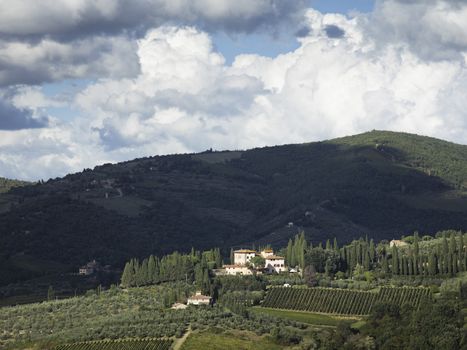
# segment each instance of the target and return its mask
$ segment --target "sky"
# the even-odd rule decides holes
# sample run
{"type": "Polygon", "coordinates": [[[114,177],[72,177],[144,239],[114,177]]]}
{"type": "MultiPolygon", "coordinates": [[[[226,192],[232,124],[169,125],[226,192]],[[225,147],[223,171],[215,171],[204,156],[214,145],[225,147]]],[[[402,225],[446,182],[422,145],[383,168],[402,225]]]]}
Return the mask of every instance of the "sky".
{"type": "Polygon", "coordinates": [[[53,178],[102,164],[155,155],[256,147],[323,140],[377,129],[411,132],[467,145],[467,0],[99,0],[0,0],[0,177],[33,180],[53,178]]]}

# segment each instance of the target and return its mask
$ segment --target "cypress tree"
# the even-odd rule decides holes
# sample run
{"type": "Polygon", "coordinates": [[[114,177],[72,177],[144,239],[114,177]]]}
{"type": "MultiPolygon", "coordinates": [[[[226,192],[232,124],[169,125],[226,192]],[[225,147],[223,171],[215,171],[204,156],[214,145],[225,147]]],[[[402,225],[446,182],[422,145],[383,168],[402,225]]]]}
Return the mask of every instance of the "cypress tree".
{"type": "Polygon", "coordinates": [[[458,262],[457,253],[453,253],[452,256],[452,273],[453,275],[457,274],[458,270],[458,262]]]}
{"type": "Polygon", "coordinates": [[[428,266],[429,264],[429,274],[433,276],[434,275],[436,275],[438,271],[437,264],[437,259],[435,254],[432,250],[432,252],[430,252],[428,266]]]}
{"type": "Polygon", "coordinates": [[[381,263],[381,267],[383,272],[387,274],[389,272],[388,263],[386,255],[383,255],[381,263]]]}
{"type": "Polygon", "coordinates": [[[152,255],[150,255],[148,262],[147,274],[148,276],[148,283],[150,284],[152,284],[156,283],[155,276],[156,278],[156,266],[155,257],[152,255]]]}
{"type": "Polygon", "coordinates": [[[127,262],[125,265],[121,279],[121,285],[126,288],[129,287],[132,279],[133,269],[133,267],[130,260],[130,262],[127,262]]]}
{"type": "Polygon", "coordinates": [[[297,265],[294,265],[295,260],[293,256],[293,246],[292,239],[289,239],[288,245],[287,248],[286,255],[287,265],[293,267],[297,265]]]}
{"type": "Polygon", "coordinates": [[[414,275],[420,274],[419,273],[419,266],[418,268],[419,260],[419,236],[418,232],[415,232],[414,235],[414,248],[413,265],[413,269],[414,275]]]}
{"type": "Polygon", "coordinates": [[[412,275],[414,274],[413,267],[413,259],[412,252],[409,252],[409,256],[407,258],[407,266],[408,264],[407,273],[408,275],[412,275]]]}
{"type": "Polygon", "coordinates": [[[370,270],[370,256],[369,252],[366,252],[365,255],[364,259],[364,263],[363,265],[365,270],[368,271],[370,270]]]}
{"type": "Polygon", "coordinates": [[[334,237],[333,248],[335,251],[339,251],[339,249],[337,239],[338,238],[334,237]]]}
{"type": "Polygon", "coordinates": [[[369,249],[370,259],[372,263],[374,263],[376,259],[376,251],[374,241],[375,240],[371,239],[369,245],[369,249]]]}
{"type": "Polygon", "coordinates": [[[203,276],[202,285],[202,289],[204,293],[210,293],[210,289],[211,285],[210,282],[209,273],[208,269],[204,269],[203,276]]]}
{"type": "Polygon", "coordinates": [[[357,263],[361,265],[363,265],[364,256],[363,258],[363,256],[361,242],[358,242],[357,245],[357,263]]]}
{"type": "Polygon", "coordinates": [[[328,250],[331,250],[332,249],[331,244],[329,239],[327,239],[326,244],[326,248],[324,249],[328,250]]]}
{"type": "Polygon", "coordinates": [[[464,238],[462,233],[460,233],[459,236],[459,262],[460,262],[459,266],[459,270],[463,272],[466,271],[465,255],[464,238]]]}
{"type": "Polygon", "coordinates": [[[234,264],[234,251],[232,247],[230,250],[230,264],[234,264]]]}
{"type": "Polygon", "coordinates": [[[54,289],[52,285],[49,285],[47,295],[47,300],[50,301],[54,299],[55,297],[55,293],[54,289]]]}
{"type": "Polygon", "coordinates": [[[399,263],[398,248],[394,245],[392,248],[392,260],[391,262],[392,274],[397,275],[400,273],[399,267],[399,263]]]}
{"type": "Polygon", "coordinates": [[[443,236],[442,245],[442,251],[443,269],[443,273],[449,273],[450,266],[449,261],[449,250],[447,238],[445,233],[443,236]]]}

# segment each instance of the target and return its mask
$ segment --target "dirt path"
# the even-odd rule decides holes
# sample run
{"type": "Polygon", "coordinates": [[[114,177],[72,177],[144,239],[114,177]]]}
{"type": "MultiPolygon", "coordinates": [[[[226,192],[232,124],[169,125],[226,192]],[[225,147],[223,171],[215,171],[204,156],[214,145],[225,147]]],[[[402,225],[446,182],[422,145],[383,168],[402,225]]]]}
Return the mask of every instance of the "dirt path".
{"type": "Polygon", "coordinates": [[[185,334],[184,334],[182,338],[175,340],[173,348],[173,350],[180,350],[182,346],[188,337],[192,332],[191,327],[189,327],[189,328],[185,334]]]}

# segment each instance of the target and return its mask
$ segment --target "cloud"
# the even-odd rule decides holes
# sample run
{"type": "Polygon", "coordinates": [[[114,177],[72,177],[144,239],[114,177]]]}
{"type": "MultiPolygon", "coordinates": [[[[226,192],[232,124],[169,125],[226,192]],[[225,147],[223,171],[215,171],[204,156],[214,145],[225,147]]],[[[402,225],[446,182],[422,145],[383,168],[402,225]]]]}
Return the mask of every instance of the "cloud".
{"type": "Polygon", "coordinates": [[[248,32],[263,27],[275,27],[281,23],[292,23],[302,14],[308,2],[304,0],[239,0],[235,1],[227,0],[76,0],[72,1],[64,0],[42,0],[40,3],[34,0],[0,1],[0,36],[11,38],[27,38],[50,37],[66,40],[78,37],[100,35],[104,33],[115,35],[124,31],[145,31],[149,28],[169,23],[198,25],[208,29],[241,32],[248,32]]]}
{"type": "Polygon", "coordinates": [[[35,85],[64,79],[83,78],[110,78],[133,77],[138,74],[139,68],[135,53],[135,39],[142,37],[148,30],[170,23],[180,26],[190,24],[209,31],[217,31],[221,30],[233,33],[247,33],[257,30],[265,30],[269,33],[274,34],[287,27],[292,27],[301,22],[306,6],[307,0],[236,0],[75,0],[45,0],[38,2],[34,0],[16,0],[12,2],[0,0],[0,87],[21,84],[35,85]]]}
{"type": "Polygon", "coordinates": [[[101,77],[116,78],[136,75],[139,71],[139,65],[138,58],[135,52],[136,48],[135,42],[121,36],[117,37],[106,37],[100,36],[74,41],[70,43],[62,43],[48,39],[44,39],[34,43],[22,42],[0,42],[0,86],[6,86],[20,84],[37,84],[65,79],[82,77],[93,78],[101,77]]]}
{"type": "Polygon", "coordinates": [[[38,128],[46,127],[48,123],[47,118],[43,117],[37,117],[33,116],[33,111],[25,108],[21,109],[16,107],[10,102],[6,100],[0,96],[0,130],[16,130],[38,128]]]}
{"type": "MultiPolygon", "coordinates": [[[[75,96],[72,107],[81,112],[81,116],[67,123],[52,119],[47,128],[0,132],[0,176],[18,173],[18,177],[29,179],[60,175],[102,163],[158,154],[199,151],[207,149],[242,149],[267,145],[315,141],[377,129],[413,132],[464,143],[467,138],[467,98],[467,49],[462,46],[462,38],[452,36],[453,27],[440,37],[443,32],[435,23],[452,23],[451,5],[440,2],[400,2],[386,0],[370,15],[358,14],[352,17],[309,10],[301,23],[300,48],[273,58],[259,55],[239,55],[230,66],[216,50],[209,33],[196,27],[164,26],[152,29],[134,43],[132,61],[139,67],[130,74],[118,75],[92,83],[75,96]],[[410,19],[404,18],[404,11],[426,13],[433,11],[443,18],[422,19],[424,33],[407,34],[410,19]],[[400,9],[379,26],[375,19],[391,7],[400,9]],[[442,57],[432,52],[435,47],[445,48],[449,54],[442,57]],[[400,33],[390,26],[400,20],[400,33]],[[43,164],[51,166],[39,174],[37,168],[44,169],[43,164]],[[445,6],[444,12],[436,7],[445,6]],[[383,29],[389,25],[388,33],[383,29]]],[[[33,100],[38,110],[47,103],[32,93],[26,98],[10,97],[18,109],[33,100]]],[[[460,0],[457,5],[461,11],[464,5],[460,0]]]]}
{"type": "Polygon", "coordinates": [[[447,1],[437,0],[380,0],[376,2],[375,10],[369,19],[367,30],[368,34],[374,36],[378,44],[383,46],[389,43],[397,45],[405,45],[414,53],[426,60],[458,59],[460,54],[467,49],[467,2],[463,0],[451,0],[447,1]]]}

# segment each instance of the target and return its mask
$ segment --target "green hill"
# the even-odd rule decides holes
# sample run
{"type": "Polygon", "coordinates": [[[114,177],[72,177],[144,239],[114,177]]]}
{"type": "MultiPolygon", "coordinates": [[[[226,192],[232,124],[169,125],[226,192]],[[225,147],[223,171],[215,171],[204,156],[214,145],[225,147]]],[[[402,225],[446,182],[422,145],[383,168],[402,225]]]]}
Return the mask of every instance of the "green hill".
{"type": "Polygon", "coordinates": [[[268,243],[281,246],[300,229],[304,229],[309,239],[316,242],[336,236],[341,243],[366,234],[377,239],[391,239],[417,230],[422,233],[432,233],[445,229],[467,230],[467,147],[431,138],[401,133],[373,131],[364,134],[322,142],[261,148],[246,151],[218,152],[150,157],[116,164],[107,164],[46,182],[13,189],[7,194],[0,195],[0,260],[0,284],[35,276],[40,273],[23,264],[17,264],[18,256],[43,262],[75,267],[93,258],[119,267],[130,257],[164,253],[176,250],[202,249],[217,246],[228,249],[232,246],[268,243]]]}
{"type": "Polygon", "coordinates": [[[23,186],[30,184],[30,183],[23,181],[16,180],[12,180],[0,177],[0,193],[3,193],[8,192],[11,188],[23,186]]]}

